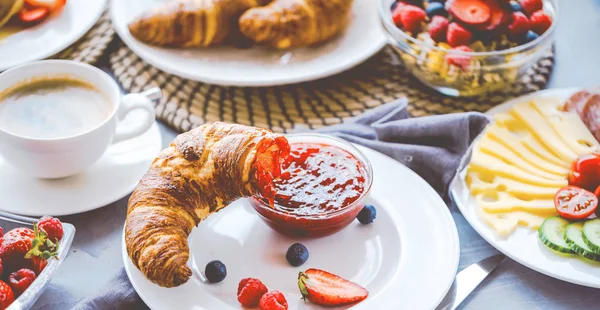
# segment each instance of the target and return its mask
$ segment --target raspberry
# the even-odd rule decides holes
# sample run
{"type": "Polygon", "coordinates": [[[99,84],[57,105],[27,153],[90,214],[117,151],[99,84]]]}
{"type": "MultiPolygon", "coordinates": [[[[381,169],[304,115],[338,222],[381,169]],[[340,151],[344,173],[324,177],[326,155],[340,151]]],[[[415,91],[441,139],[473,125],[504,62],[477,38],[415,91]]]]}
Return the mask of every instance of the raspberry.
{"type": "MultiPolygon", "coordinates": [[[[472,57],[467,55],[461,55],[449,53],[445,57],[448,64],[460,67],[463,71],[467,70],[470,64],[472,57]]],[[[467,46],[459,46],[452,49],[453,51],[472,52],[471,48],[467,46]]]]}
{"type": "Polygon", "coordinates": [[[15,298],[14,293],[12,289],[8,284],[1,280],[0,281],[0,309],[4,309],[8,308],[15,298]]]}
{"type": "Polygon", "coordinates": [[[514,37],[520,37],[526,34],[530,29],[530,22],[526,15],[520,12],[513,12],[512,15],[512,22],[508,25],[509,34],[514,37]]]}
{"type": "Polygon", "coordinates": [[[39,220],[38,225],[38,229],[43,230],[47,234],[47,238],[52,241],[56,241],[62,239],[64,231],[63,230],[62,224],[59,219],[48,216],[44,216],[39,220]]]}
{"type": "Polygon", "coordinates": [[[263,295],[268,292],[267,288],[260,280],[252,278],[246,278],[241,280],[238,286],[238,301],[245,307],[254,307],[258,306],[260,300],[263,295]]]}
{"type": "Polygon", "coordinates": [[[36,276],[32,270],[24,268],[14,272],[9,275],[9,281],[10,285],[13,290],[14,294],[17,296],[21,295],[31,284],[35,280],[36,276]]]}
{"type": "Polygon", "coordinates": [[[531,30],[535,32],[536,34],[541,35],[548,29],[549,29],[552,23],[551,19],[547,14],[540,10],[533,13],[530,18],[531,30]]]}
{"type": "Polygon", "coordinates": [[[453,22],[448,25],[447,36],[447,41],[450,46],[455,47],[463,45],[468,45],[472,38],[472,33],[467,30],[460,25],[454,22],[453,22]]]}
{"type": "Polygon", "coordinates": [[[524,11],[530,16],[535,12],[543,9],[543,0],[520,0],[520,3],[524,11]]]}
{"type": "Polygon", "coordinates": [[[260,310],[287,310],[288,306],[287,301],[282,293],[278,291],[272,291],[263,295],[260,300],[259,306],[260,310]]]}
{"type": "Polygon", "coordinates": [[[396,2],[396,6],[393,8],[392,13],[392,18],[395,25],[399,27],[402,25],[401,22],[401,12],[404,5],[404,4],[400,2],[396,2]]]}
{"type": "Polygon", "coordinates": [[[0,227],[0,238],[4,236],[4,229],[3,231],[2,227],[0,227]]]}
{"type": "Polygon", "coordinates": [[[421,28],[423,23],[425,23],[427,19],[427,15],[425,11],[418,7],[411,5],[403,5],[399,6],[400,12],[400,21],[405,31],[412,32],[410,33],[416,34],[421,28]]]}
{"type": "Polygon", "coordinates": [[[4,268],[3,267],[3,263],[1,259],[0,260],[0,277],[2,275],[4,268]]]}
{"type": "Polygon", "coordinates": [[[449,22],[445,17],[439,16],[434,16],[428,26],[428,31],[431,38],[436,42],[441,42],[445,40],[449,23],[449,22]]]}

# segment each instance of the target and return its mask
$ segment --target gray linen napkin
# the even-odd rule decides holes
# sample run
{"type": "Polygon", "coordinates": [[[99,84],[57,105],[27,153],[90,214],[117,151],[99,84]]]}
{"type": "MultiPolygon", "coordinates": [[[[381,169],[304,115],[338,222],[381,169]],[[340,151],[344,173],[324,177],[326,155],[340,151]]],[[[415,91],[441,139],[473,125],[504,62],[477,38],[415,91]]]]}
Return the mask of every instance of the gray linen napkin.
{"type": "MultiPolygon", "coordinates": [[[[404,98],[373,109],[343,124],[328,127],[317,130],[317,132],[334,135],[354,143],[360,144],[385,154],[399,161],[410,168],[426,180],[442,197],[446,198],[447,187],[459,165],[462,157],[472,142],[483,129],[490,120],[484,115],[479,113],[467,113],[411,118],[407,109],[407,103],[404,98]]],[[[143,309],[147,308],[135,292],[123,270],[109,283],[107,287],[96,295],[78,303],[73,309],[143,309]]]]}

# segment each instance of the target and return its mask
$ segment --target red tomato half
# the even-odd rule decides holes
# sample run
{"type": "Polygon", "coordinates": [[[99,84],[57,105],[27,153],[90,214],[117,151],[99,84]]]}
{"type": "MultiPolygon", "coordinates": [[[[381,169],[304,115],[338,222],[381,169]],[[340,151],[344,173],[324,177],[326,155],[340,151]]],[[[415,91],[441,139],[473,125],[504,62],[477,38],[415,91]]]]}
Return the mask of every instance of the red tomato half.
{"type": "Polygon", "coordinates": [[[555,207],[560,216],[567,219],[584,219],[591,215],[596,209],[598,205],[598,198],[592,193],[576,186],[567,186],[562,188],[555,194],[554,201],[555,207]]]}
{"type": "Polygon", "coordinates": [[[572,164],[571,171],[569,175],[569,184],[577,186],[585,189],[590,191],[594,191],[600,184],[600,155],[596,154],[588,154],[580,157],[572,164]]]}

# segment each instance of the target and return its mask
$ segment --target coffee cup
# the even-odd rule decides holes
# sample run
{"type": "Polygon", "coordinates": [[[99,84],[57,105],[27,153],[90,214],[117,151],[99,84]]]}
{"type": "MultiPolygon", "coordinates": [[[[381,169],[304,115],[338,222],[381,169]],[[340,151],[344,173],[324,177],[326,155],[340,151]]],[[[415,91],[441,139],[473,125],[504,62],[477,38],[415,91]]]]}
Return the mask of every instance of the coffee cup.
{"type": "Polygon", "coordinates": [[[151,99],[141,94],[122,95],[119,86],[108,74],[93,66],[73,61],[57,60],[44,60],[23,65],[10,69],[0,74],[0,154],[6,162],[24,174],[34,177],[48,179],[68,177],[82,172],[95,163],[111,145],[136,137],[146,132],[155,123],[155,112],[151,99]],[[128,114],[135,110],[144,110],[144,118],[133,126],[123,126],[122,122],[128,114]],[[43,85],[54,85],[56,92],[45,90],[43,85]],[[63,85],[72,85],[71,89],[63,85]]]}

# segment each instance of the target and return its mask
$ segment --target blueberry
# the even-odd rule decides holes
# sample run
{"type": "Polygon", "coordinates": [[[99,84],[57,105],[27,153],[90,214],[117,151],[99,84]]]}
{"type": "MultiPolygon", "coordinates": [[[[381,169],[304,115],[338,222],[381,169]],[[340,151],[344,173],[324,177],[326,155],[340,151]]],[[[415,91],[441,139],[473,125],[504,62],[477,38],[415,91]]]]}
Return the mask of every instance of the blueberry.
{"type": "Polygon", "coordinates": [[[447,1],[445,0],[427,0],[428,3],[438,2],[439,3],[444,3],[447,1]]]}
{"type": "Polygon", "coordinates": [[[365,206],[359,213],[357,217],[357,218],[361,224],[367,224],[371,223],[375,220],[376,216],[376,210],[374,206],[372,205],[365,205],[365,206]]]}
{"type": "Polygon", "coordinates": [[[437,15],[444,16],[444,17],[448,16],[448,12],[445,9],[443,4],[438,2],[432,2],[427,4],[426,8],[426,12],[429,17],[432,18],[432,17],[437,15]]]}
{"type": "Polygon", "coordinates": [[[526,35],[525,40],[526,42],[530,42],[535,40],[539,37],[536,33],[532,31],[528,31],[526,35]]]}
{"type": "Polygon", "coordinates": [[[396,8],[398,6],[398,2],[396,1],[394,1],[391,6],[391,11],[393,12],[396,8]]]}
{"type": "Polygon", "coordinates": [[[423,7],[423,0],[402,0],[401,2],[412,5],[419,7],[423,7]]]}
{"type": "Polygon", "coordinates": [[[205,275],[209,282],[212,283],[216,283],[220,282],[224,280],[227,274],[226,266],[220,261],[218,260],[213,260],[206,265],[205,270],[205,275]]]}
{"type": "Polygon", "coordinates": [[[295,267],[299,266],[303,264],[307,261],[309,257],[309,253],[307,248],[303,245],[300,243],[293,243],[288,249],[286,254],[286,258],[290,265],[294,266],[295,267]]]}
{"type": "Polygon", "coordinates": [[[517,1],[510,1],[510,4],[509,2],[511,12],[521,12],[525,14],[525,10],[524,12],[522,5],[517,1]]]}

